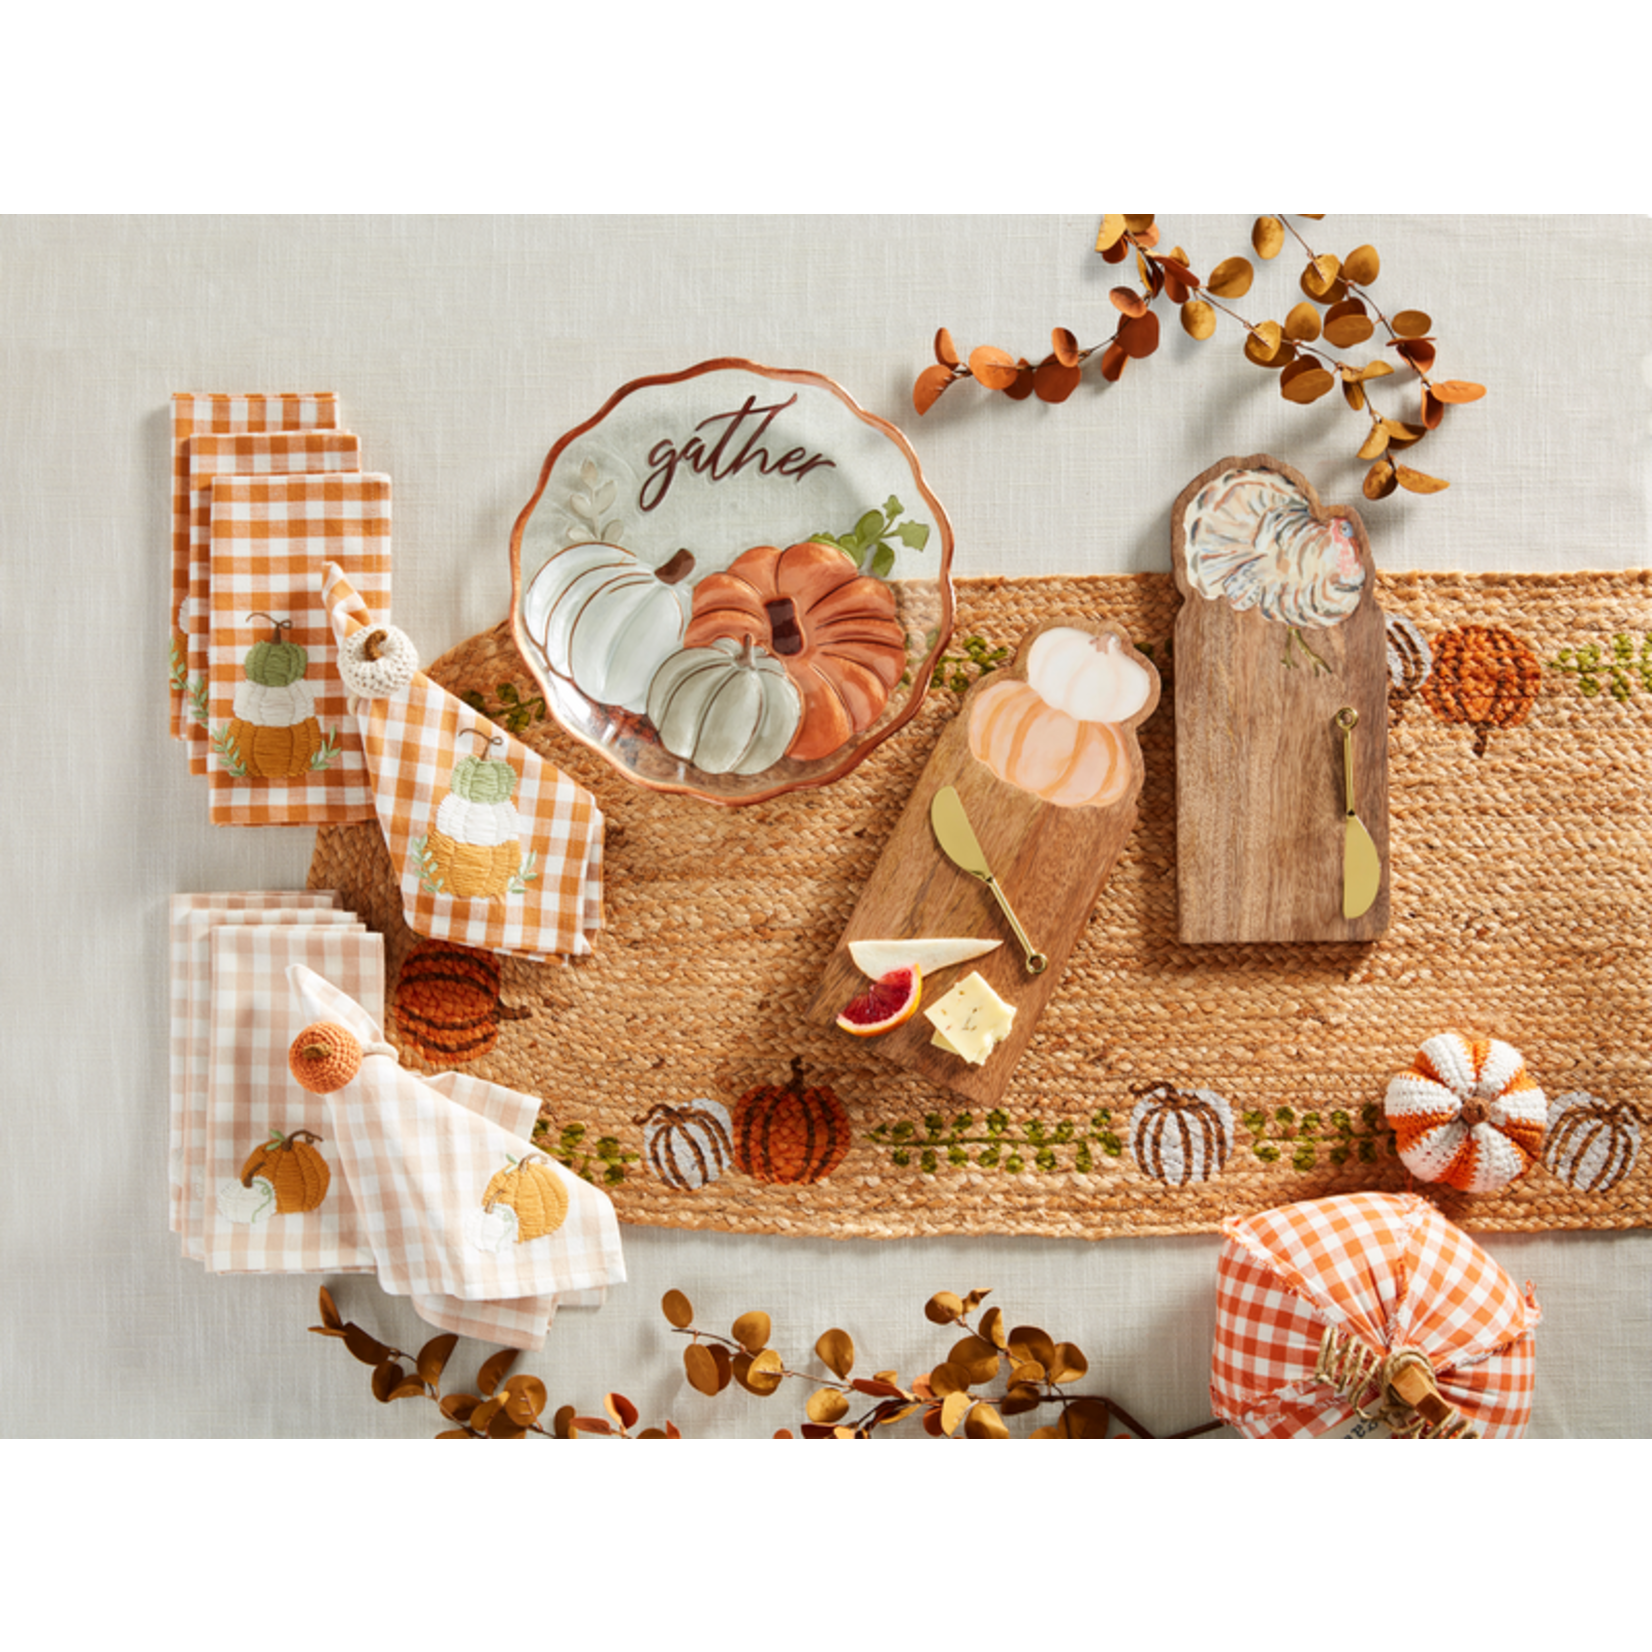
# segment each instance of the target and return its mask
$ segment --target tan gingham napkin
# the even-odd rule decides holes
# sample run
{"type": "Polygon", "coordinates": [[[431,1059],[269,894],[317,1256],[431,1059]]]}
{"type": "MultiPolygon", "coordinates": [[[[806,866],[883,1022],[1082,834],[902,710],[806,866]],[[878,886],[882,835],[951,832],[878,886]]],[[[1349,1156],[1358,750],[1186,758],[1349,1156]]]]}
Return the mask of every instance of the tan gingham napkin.
{"type": "Polygon", "coordinates": [[[191,685],[188,674],[188,627],[185,613],[190,581],[190,520],[188,440],[197,433],[226,434],[336,428],[337,408],[335,393],[215,393],[181,392],[172,396],[171,445],[171,531],[172,565],[170,612],[169,725],[174,738],[187,741],[195,721],[190,710],[191,685]]]}
{"type": "Polygon", "coordinates": [[[376,1263],[348,1180],[340,1172],[340,1155],[325,1100],[298,1085],[287,1068],[288,1048],[306,1023],[286,983],[286,971],[295,964],[314,966],[373,1005],[382,1005],[384,992],[383,940],[361,926],[266,924],[216,927],[211,932],[212,967],[210,1073],[204,1135],[205,1195],[201,1207],[204,1265],[212,1272],[369,1272],[376,1263]]]}
{"type": "Polygon", "coordinates": [[[191,772],[209,774],[212,754],[207,704],[210,667],[211,490],[214,477],[225,474],[280,475],[299,473],[352,473],[360,471],[360,445],[358,436],[334,430],[192,435],[184,444],[188,475],[189,554],[188,596],[180,617],[187,636],[188,690],[187,709],[191,772]]]}
{"type": "MultiPolygon", "coordinates": [[[[373,784],[379,822],[398,875],[405,919],[416,933],[456,944],[538,958],[591,952],[590,933],[602,925],[602,816],[592,796],[531,750],[417,671],[404,687],[378,698],[351,698],[373,784]]],[[[330,563],[322,573],[321,591],[341,648],[370,622],[362,597],[343,568],[330,563]]]]}
{"type": "MultiPolygon", "coordinates": [[[[315,912],[331,914],[321,921],[353,922],[351,915],[339,909],[337,893],[326,891],[173,894],[170,904],[170,1014],[169,1224],[172,1231],[184,1235],[186,1206],[197,1206],[206,1189],[200,1165],[200,1118],[204,1110],[210,1048],[210,929],[213,924],[313,921],[315,912]]],[[[184,1250],[199,1259],[198,1229],[194,1251],[184,1250]]]]}
{"type": "MultiPolygon", "coordinates": [[[[288,974],[303,1022],[329,1021],[350,1029],[368,1053],[356,1078],[327,1098],[338,1153],[378,1263],[380,1284],[388,1293],[410,1296],[416,1309],[436,1296],[469,1305],[555,1298],[594,1290],[625,1279],[618,1224],[608,1197],[537,1152],[529,1136],[538,1107],[529,1096],[516,1098],[515,1129],[459,1104],[454,1087],[437,1087],[399,1067],[376,1018],[317,972],[296,964],[288,974]]],[[[513,1106],[507,1091],[498,1104],[513,1106]]]]}
{"type": "Polygon", "coordinates": [[[219,825],[311,824],[373,818],[374,797],[360,738],[336,665],[335,632],[319,597],[322,566],[343,564],[374,616],[387,616],[390,596],[390,479],[382,474],[349,475],[217,476],[212,483],[211,526],[209,689],[212,740],[211,819],[219,825]],[[300,669],[288,643],[305,651],[300,669]],[[291,621],[272,642],[276,621],[291,621]]]}

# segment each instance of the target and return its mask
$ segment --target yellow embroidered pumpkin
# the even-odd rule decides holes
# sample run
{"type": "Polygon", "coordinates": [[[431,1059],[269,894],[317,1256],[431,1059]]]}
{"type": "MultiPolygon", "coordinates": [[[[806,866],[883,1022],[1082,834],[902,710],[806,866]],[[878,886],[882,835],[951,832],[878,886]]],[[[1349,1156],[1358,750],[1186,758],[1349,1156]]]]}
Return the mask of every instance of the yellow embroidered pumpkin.
{"type": "Polygon", "coordinates": [[[1112,631],[1095,634],[1072,627],[1055,627],[1039,633],[1027,652],[1027,680],[996,680],[977,692],[970,709],[969,736],[971,752],[1000,779],[1060,807],[1106,807],[1127,792],[1133,775],[1134,743],[1120,728],[1148,704],[1154,688],[1152,676],[1112,631]]]}
{"type": "Polygon", "coordinates": [[[514,1160],[490,1179],[483,1196],[484,1211],[491,1211],[495,1205],[507,1206],[514,1212],[517,1225],[517,1242],[523,1242],[555,1232],[567,1217],[570,1198],[563,1182],[548,1160],[538,1155],[531,1155],[521,1160],[514,1160]]]}
{"type": "Polygon", "coordinates": [[[1519,1051],[1496,1039],[1469,1039],[1452,1032],[1429,1039],[1418,1053],[1411,1068],[1390,1080],[1384,1107],[1402,1161],[1419,1180],[1442,1183],[1469,1194],[1500,1190],[1524,1173],[1542,1152],[1547,1116],[1546,1097],[1527,1071],[1519,1051]]]}
{"type": "Polygon", "coordinates": [[[315,1145],[323,1139],[309,1130],[298,1130],[287,1136],[273,1129],[269,1141],[253,1151],[243,1166],[240,1179],[243,1186],[250,1188],[256,1176],[265,1179],[274,1189],[277,1213],[306,1212],[315,1209],[323,1202],[330,1184],[330,1169],[315,1145]]]}

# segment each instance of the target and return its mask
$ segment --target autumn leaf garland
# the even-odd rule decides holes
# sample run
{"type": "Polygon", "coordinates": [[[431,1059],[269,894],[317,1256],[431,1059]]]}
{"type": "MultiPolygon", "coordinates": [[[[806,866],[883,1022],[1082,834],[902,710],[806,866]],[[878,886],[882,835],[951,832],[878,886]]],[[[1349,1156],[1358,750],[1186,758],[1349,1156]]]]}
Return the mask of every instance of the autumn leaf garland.
{"type": "Polygon", "coordinates": [[[1155,305],[1162,296],[1178,307],[1182,328],[1193,340],[1206,341],[1218,332],[1218,311],[1244,330],[1242,353],[1254,366],[1277,373],[1281,397],[1301,406],[1316,402],[1339,386],[1347,406],[1370,421],[1356,455],[1370,464],[1361,491],[1373,502],[1401,489],[1420,494],[1440,492],[1449,483],[1399,462],[1395,455],[1415,445],[1440,425],[1447,407],[1481,399],[1485,387],[1471,381],[1431,377],[1437,356],[1430,315],[1408,307],[1388,316],[1369,292],[1381,272],[1380,255],[1367,243],[1341,257],[1316,251],[1285,215],[1262,215],[1252,225],[1251,244],[1258,259],[1272,260],[1294,239],[1306,257],[1297,282],[1304,297],[1279,320],[1249,321],[1226,301],[1242,299],[1254,285],[1255,267],[1247,256],[1225,257],[1201,279],[1181,246],[1162,253],[1155,215],[1105,215],[1095,249],[1111,265],[1133,257],[1140,286],[1118,285],[1108,295],[1119,317],[1110,338],[1083,348],[1070,328],[1053,329],[1050,352],[1037,363],[992,345],[977,346],[964,360],[944,326],[934,337],[935,364],[920,373],[913,387],[914,408],[922,416],[951,385],[966,377],[1015,401],[1034,396],[1053,405],[1070,398],[1093,356],[1105,381],[1118,382],[1130,361],[1149,358],[1161,344],[1161,324],[1155,305]],[[1376,336],[1379,328],[1387,335],[1382,346],[1413,374],[1420,387],[1418,417],[1412,421],[1385,416],[1371,401],[1368,386],[1397,372],[1383,356],[1353,361],[1331,352],[1356,350],[1376,336]]]}

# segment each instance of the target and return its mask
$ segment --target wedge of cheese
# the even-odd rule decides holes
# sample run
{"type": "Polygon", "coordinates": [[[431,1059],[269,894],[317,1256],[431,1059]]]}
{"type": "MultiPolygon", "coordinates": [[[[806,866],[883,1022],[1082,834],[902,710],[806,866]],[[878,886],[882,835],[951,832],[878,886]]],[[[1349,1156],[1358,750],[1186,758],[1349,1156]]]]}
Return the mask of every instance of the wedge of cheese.
{"type": "Polygon", "coordinates": [[[917,967],[924,976],[986,954],[1002,944],[1000,940],[961,937],[905,940],[866,940],[851,942],[848,949],[855,966],[875,981],[894,969],[917,967]]]}
{"type": "Polygon", "coordinates": [[[932,1044],[972,1064],[978,1067],[1009,1034],[1016,1013],[1014,1008],[1003,1000],[978,972],[973,972],[923,1012],[936,1030],[932,1044]]]}

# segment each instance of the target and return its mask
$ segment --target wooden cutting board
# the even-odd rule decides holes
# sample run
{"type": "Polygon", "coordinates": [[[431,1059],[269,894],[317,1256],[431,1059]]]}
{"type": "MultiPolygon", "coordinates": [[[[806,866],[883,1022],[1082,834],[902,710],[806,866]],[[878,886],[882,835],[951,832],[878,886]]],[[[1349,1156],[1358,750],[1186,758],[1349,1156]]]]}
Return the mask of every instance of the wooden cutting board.
{"type": "Polygon", "coordinates": [[[1267,455],[1223,459],[1187,485],[1172,512],[1172,567],[1184,599],[1174,634],[1177,783],[1177,868],[1180,940],[1191,943],[1365,941],[1382,934],[1389,921],[1386,638],[1369,541],[1359,515],[1346,505],[1325,507],[1302,475],[1267,455]],[[1359,919],[1342,917],[1345,799],[1342,737],[1332,721],[1345,705],[1359,714],[1354,736],[1357,812],[1376,845],[1383,872],[1377,899],[1359,919]]]}
{"type": "Polygon", "coordinates": [[[976,969],[1017,1012],[1010,1035],[977,1068],[932,1045],[935,1029],[922,1011],[889,1033],[866,1039],[837,1034],[978,1102],[991,1105],[1000,1099],[1135,823],[1143,765],[1135,731],[1158,706],[1158,672],[1113,622],[1054,618],[1025,633],[1013,665],[981,678],[965,695],[958,717],[943,732],[826,967],[810,1016],[827,1025],[868,983],[847,953],[850,941],[970,936],[1002,940],[1003,945],[979,959],[939,972],[924,982],[924,1004],[931,1004],[976,969]],[[1082,734],[1096,749],[1116,740],[1116,761],[1106,803],[1077,805],[1052,802],[1007,778],[971,750],[972,721],[980,743],[990,728],[998,736],[991,755],[1016,779],[1033,780],[1034,752],[1058,751],[1074,732],[1027,681],[1032,645],[1046,632],[1083,632],[1111,656],[1146,674],[1145,698],[1134,713],[1106,727],[1112,735],[1082,734]],[[994,875],[1048,967],[1039,975],[1027,972],[1024,954],[987,887],[944,856],[929,824],[932,799],[947,784],[956,788],[994,875]],[[1007,739],[1012,729],[1024,735],[1018,748],[1007,739]]]}

